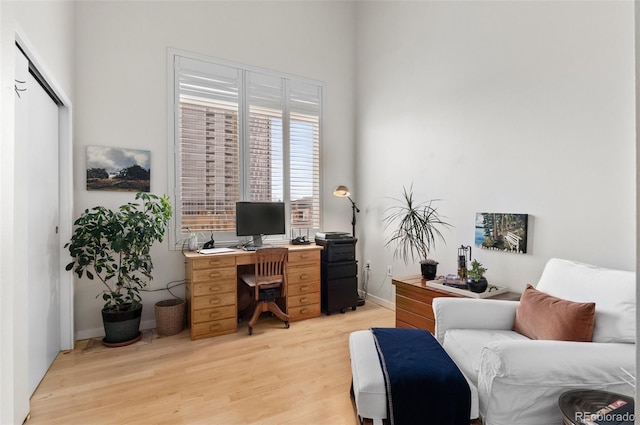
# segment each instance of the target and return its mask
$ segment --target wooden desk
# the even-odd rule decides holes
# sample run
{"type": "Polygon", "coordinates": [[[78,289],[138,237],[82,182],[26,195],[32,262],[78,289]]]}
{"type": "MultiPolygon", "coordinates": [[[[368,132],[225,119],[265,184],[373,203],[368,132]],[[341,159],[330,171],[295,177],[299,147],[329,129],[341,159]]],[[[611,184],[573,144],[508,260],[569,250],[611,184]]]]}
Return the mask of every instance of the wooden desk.
{"type": "MultiPolygon", "coordinates": [[[[392,283],[396,286],[396,328],[416,328],[429,330],[433,334],[435,331],[435,320],[432,305],[433,299],[439,297],[465,297],[463,295],[425,286],[426,280],[419,275],[402,278],[392,279],[392,283]]],[[[487,299],[515,300],[519,300],[520,294],[512,292],[507,292],[487,299]]],[[[482,303],[482,298],[477,300],[482,303]]]]}
{"type": "MultiPolygon", "coordinates": [[[[190,336],[193,340],[237,332],[238,302],[238,269],[255,264],[255,253],[236,249],[234,252],[205,255],[189,251],[182,252],[185,256],[186,278],[187,321],[190,330],[190,336]]],[[[291,322],[320,316],[320,252],[322,247],[313,245],[288,245],[289,252],[287,264],[287,295],[281,307],[289,316],[291,322]]]]}

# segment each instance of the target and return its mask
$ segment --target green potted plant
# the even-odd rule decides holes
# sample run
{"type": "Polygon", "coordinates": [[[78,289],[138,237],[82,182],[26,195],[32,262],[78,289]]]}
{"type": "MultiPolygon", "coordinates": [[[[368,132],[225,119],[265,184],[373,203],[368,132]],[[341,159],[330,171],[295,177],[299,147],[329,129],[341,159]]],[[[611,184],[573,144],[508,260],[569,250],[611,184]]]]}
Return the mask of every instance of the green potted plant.
{"type": "Polygon", "coordinates": [[[487,289],[488,283],[487,279],[483,276],[487,269],[483,267],[481,263],[474,259],[471,264],[471,268],[467,272],[468,279],[467,282],[470,291],[477,293],[482,293],[487,289]]]}
{"type": "Polygon", "coordinates": [[[422,276],[430,281],[436,277],[438,261],[428,258],[437,238],[447,243],[439,228],[451,227],[448,223],[443,220],[438,211],[433,205],[434,200],[423,202],[414,201],[412,184],[409,190],[403,187],[402,199],[392,198],[399,204],[390,207],[385,211],[386,215],[384,218],[385,228],[393,227],[395,228],[384,246],[395,245],[394,259],[400,257],[407,265],[410,259],[420,261],[422,276]]]}
{"type": "Polygon", "coordinates": [[[124,345],[135,342],[141,335],[139,330],[142,308],[140,291],[152,277],[153,264],[150,254],[150,248],[154,242],[163,240],[167,224],[172,214],[172,209],[167,195],[160,197],[155,195],[141,192],[135,195],[136,203],[124,204],[114,211],[101,206],[86,209],[74,223],[75,229],[70,242],[65,245],[73,259],[66,267],[68,271],[72,270],[80,278],[85,274],[90,281],[96,278],[103,284],[103,290],[96,298],[101,295],[104,302],[102,313],[105,335],[103,342],[107,345],[124,345]]]}

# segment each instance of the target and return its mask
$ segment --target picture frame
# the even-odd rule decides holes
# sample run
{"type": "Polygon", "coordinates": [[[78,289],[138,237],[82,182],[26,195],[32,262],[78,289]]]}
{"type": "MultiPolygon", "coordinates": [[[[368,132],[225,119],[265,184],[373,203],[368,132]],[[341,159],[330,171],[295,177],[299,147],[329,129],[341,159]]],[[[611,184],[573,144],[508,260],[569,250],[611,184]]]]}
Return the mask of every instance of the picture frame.
{"type": "Polygon", "coordinates": [[[125,148],[93,146],[88,146],[86,160],[86,190],[141,192],[150,192],[150,151],[125,148]]]}
{"type": "Polygon", "coordinates": [[[475,246],[484,249],[523,254],[527,253],[528,214],[502,213],[476,213],[475,222],[475,237],[474,235],[475,246]]]}

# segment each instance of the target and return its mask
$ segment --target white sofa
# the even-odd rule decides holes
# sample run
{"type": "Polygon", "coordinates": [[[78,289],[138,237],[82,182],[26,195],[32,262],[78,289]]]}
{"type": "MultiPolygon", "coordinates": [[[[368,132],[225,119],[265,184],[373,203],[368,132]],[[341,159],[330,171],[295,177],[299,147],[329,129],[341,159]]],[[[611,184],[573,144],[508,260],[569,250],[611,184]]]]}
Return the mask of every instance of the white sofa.
{"type": "Polygon", "coordinates": [[[433,306],[436,322],[436,337],[459,367],[478,389],[480,412],[484,425],[523,425],[562,424],[562,417],[558,407],[558,397],[569,389],[601,389],[632,396],[635,390],[623,378],[627,378],[621,368],[635,375],[636,281],[634,272],[607,269],[561,259],[550,259],[546,265],[536,289],[552,296],[578,302],[595,302],[595,318],[592,342],[576,342],[530,339],[512,330],[518,301],[481,300],[443,297],[434,299],[433,306]]]}

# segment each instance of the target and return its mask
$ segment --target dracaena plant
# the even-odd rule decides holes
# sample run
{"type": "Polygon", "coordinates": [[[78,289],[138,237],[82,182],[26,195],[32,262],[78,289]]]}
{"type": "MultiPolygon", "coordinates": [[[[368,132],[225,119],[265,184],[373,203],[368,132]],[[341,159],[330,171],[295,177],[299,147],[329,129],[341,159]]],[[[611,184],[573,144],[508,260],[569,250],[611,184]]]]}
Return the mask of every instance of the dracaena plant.
{"type": "Polygon", "coordinates": [[[74,223],[75,229],[70,242],[65,245],[73,259],[66,267],[68,271],[72,270],[80,279],[84,274],[89,280],[98,279],[104,285],[104,289],[97,297],[101,295],[104,302],[104,309],[120,311],[130,306],[135,309],[141,302],[140,291],[152,277],[153,264],[150,254],[150,248],[154,242],[163,240],[167,225],[172,213],[172,208],[167,195],[160,197],[155,195],[141,192],[134,197],[137,202],[124,204],[117,210],[111,210],[101,206],[86,209],[74,223]]]}
{"type": "Polygon", "coordinates": [[[444,242],[446,241],[440,229],[452,226],[444,221],[433,203],[438,200],[431,200],[424,202],[415,202],[413,194],[413,183],[408,190],[403,186],[402,198],[392,198],[397,204],[386,209],[384,218],[385,228],[393,227],[393,231],[384,246],[395,245],[394,258],[400,257],[407,265],[410,259],[422,262],[429,262],[429,255],[434,246],[437,238],[444,242]]]}

